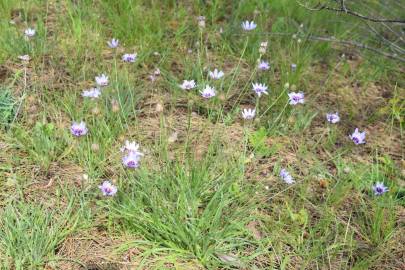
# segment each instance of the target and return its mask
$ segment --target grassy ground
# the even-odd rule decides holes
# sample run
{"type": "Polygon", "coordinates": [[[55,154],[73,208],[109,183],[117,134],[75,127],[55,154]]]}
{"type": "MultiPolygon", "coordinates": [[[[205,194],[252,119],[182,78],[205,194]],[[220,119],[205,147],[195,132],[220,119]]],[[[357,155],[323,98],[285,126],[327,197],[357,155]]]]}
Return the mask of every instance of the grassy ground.
{"type": "Polygon", "coordinates": [[[360,20],[340,14],[308,11],[292,0],[268,1],[152,1],[113,0],[83,1],[0,0],[0,269],[404,269],[405,218],[404,183],[405,168],[403,139],[404,91],[403,64],[369,52],[308,39],[308,34],[333,36],[340,40],[362,36],[360,20]],[[137,170],[124,168],[120,149],[126,140],[138,142],[144,155],[137,170]],[[101,97],[93,100],[81,96],[83,90],[94,87],[94,78],[102,73],[109,75],[109,85],[103,88],[101,97]],[[85,121],[88,129],[87,135],[75,138],[69,130],[73,121],[85,121]],[[98,186],[107,179],[119,188],[117,194],[111,197],[103,196],[98,186]],[[357,128],[366,131],[366,144],[356,145],[348,137],[357,128]],[[305,92],[305,104],[289,105],[288,92],[305,92]],[[208,100],[201,97],[199,91],[207,84],[216,87],[217,96],[208,100]],[[254,82],[266,83],[269,93],[258,98],[251,89],[254,82]],[[377,182],[383,182],[390,190],[379,197],[375,195],[371,187],[377,182]],[[241,112],[243,108],[256,108],[256,118],[251,121],[242,120],[241,112]],[[187,78],[197,81],[197,89],[185,91],[178,86],[187,78]],[[283,167],[290,172],[296,182],[289,185],[278,176],[283,167]],[[337,111],[342,119],[338,124],[326,122],[325,113],[337,111]],[[224,71],[224,77],[214,82],[207,74],[214,67],[224,71]],[[254,31],[243,31],[240,23],[245,20],[254,20],[258,26],[254,31]],[[270,61],[271,69],[263,72],[257,69],[257,59],[270,61]],[[122,54],[137,52],[136,63],[123,63],[122,54]],[[110,49],[106,42],[114,37],[120,40],[119,48],[110,49]],[[27,27],[36,28],[36,36],[27,39],[23,35],[27,27]],[[205,27],[199,27],[197,16],[205,16],[205,27]],[[269,43],[265,52],[260,52],[260,44],[265,41],[269,43]],[[17,57],[28,54],[30,62],[23,62],[17,57]],[[158,67],[160,74],[153,75],[158,67]]]}

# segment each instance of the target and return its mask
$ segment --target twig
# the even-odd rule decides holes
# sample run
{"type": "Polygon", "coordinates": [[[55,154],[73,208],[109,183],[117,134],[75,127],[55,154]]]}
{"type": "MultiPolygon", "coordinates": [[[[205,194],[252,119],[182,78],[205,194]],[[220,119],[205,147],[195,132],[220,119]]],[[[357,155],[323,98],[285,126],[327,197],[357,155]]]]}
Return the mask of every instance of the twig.
{"type": "Polygon", "coordinates": [[[311,11],[317,11],[326,10],[345,13],[362,19],[374,22],[378,22],[395,23],[405,24],[405,19],[393,19],[379,18],[369,17],[348,9],[347,8],[344,2],[344,0],[340,0],[340,8],[336,8],[328,6],[319,2],[317,5],[311,8],[297,0],[296,0],[299,5],[311,11]]]}

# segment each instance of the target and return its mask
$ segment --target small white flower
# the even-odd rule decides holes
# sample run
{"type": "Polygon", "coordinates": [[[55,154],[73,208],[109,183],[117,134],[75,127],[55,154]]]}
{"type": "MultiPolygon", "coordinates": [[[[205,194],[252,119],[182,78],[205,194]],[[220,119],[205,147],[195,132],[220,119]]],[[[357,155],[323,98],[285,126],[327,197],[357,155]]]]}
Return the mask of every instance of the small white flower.
{"type": "Polygon", "coordinates": [[[100,75],[95,77],[96,83],[97,85],[101,87],[103,86],[107,86],[109,82],[108,78],[109,77],[104,74],[102,74],[100,75]]]}
{"type": "Polygon", "coordinates": [[[136,53],[132,54],[124,54],[122,57],[122,61],[127,62],[128,62],[132,63],[136,61],[137,55],[136,53]]]}
{"type": "Polygon", "coordinates": [[[242,22],[241,27],[242,25],[243,30],[248,31],[254,30],[257,26],[253,21],[249,22],[250,21],[244,21],[246,22],[242,22]]]}
{"type": "Polygon", "coordinates": [[[194,80],[183,80],[183,82],[180,86],[181,89],[186,90],[190,90],[195,88],[196,86],[196,84],[194,80]]]}
{"type": "Polygon", "coordinates": [[[253,88],[252,90],[258,95],[259,98],[262,94],[264,94],[268,95],[267,89],[269,88],[264,84],[258,83],[254,83],[252,84],[253,88]]]}
{"type": "Polygon", "coordinates": [[[255,109],[244,109],[242,112],[242,117],[246,120],[250,120],[254,118],[255,116],[255,109]]]}
{"type": "Polygon", "coordinates": [[[209,73],[210,78],[216,80],[222,78],[224,76],[224,72],[223,71],[219,71],[219,70],[215,68],[213,72],[211,70],[209,73]]]}
{"type": "Polygon", "coordinates": [[[18,56],[18,59],[22,60],[24,62],[29,62],[30,60],[30,56],[28,55],[20,55],[22,56],[18,56]]]}
{"type": "Polygon", "coordinates": [[[136,141],[131,142],[127,140],[125,141],[125,145],[120,149],[122,153],[123,152],[133,153],[136,154],[137,156],[141,156],[145,155],[143,153],[139,151],[139,144],[135,142],[136,141]]]}
{"type": "Polygon", "coordinates": [[[210,87],[208,84],[202,91],[200,91],[202,97],[206,98],[207,99],[208,99],[215,96],[216,94],[215,89],[214,87],[210,87]]]}
{"type": "Polygon", "coordinates": [[[269,62],[264,61],[260,61],[258,65],[258,69],[262,71],[269,70],[270,68],[270,66],[269,62]]]}
{"type": "Polygon", "coordinates": [[[31,28],[27,28],[24,32],[25,36],[29,38],[35,36],[36,32],[36,30],[31,28]]]}
{"type": "Polygon", "coordinates": [[[108,46],[112,49],[117,48],[119,44],[119,40],[114,38],[111,39],[111,40],[107,42],[108,46]]]}
{"type": "Polygon", "coordinates": [[[291,65],[291,69],[292,71],[296,71],[297,67],[297,64],[293,63],[291,65]]]}
{"type": "Polygon", "coordinates": [[[90,88],[92,89],[85,90],[83,91],[82,96],[84,97],[88,97],[93,99],[98,98],[101,94],[101,92],[99,88],[90,88]]]}
{"type": "Polygon", "coordinates": [[[333,124],[338,123],[340,120],[340,116],[339,118],[338,112],[334,113],[327,113],[326,115],[327,121],[333,124]]]}

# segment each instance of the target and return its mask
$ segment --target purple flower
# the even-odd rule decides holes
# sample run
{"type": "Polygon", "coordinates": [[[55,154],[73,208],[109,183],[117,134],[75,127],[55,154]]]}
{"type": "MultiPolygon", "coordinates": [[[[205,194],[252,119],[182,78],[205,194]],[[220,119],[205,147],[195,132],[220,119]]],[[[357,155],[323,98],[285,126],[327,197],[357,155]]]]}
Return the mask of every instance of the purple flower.
{"type": "Polygon", "coordinates": [[[99,188],[102,192],[104,196],[113,196],[115,195],[117,191],[117,187],[110,183],[110,181],[104,181],[99,187],[99,188]]]}
{"type": "Polygon", "coordinates": [[[269,70],[270,68],[269,62],[264,61],[260,61],[258,65],[258,69],[262,71],[269,70]]]}
{"type": "Polygon", "coordinates": [[[250,120],[254,118],[255,116],[255,109],[244,109],[242,112],[242,117],[246,120],[250,120]]]}
{"type": "Polygon", "coordinates": [[[214,69],[213,73],[211,70],[209,73],[210,78],[216,80],[222,78],[224,76],[224,72],[222,71],[217,70],[219,69],[214,69]]]}
{"type": "Polygon", "coordinates": [[[134,169],[139,167],[140,156],[138,153],[130,152],[127,155],[122,158],[122,163],[128,168],[134,169]]]}
{"type": "Polygon", "coordinates": [[[136,141],[131,142],[127,140],[126,139],[124,146],[120,148],[121,152],[133,153],[139,156],[143,156],[143,153],[139,151],[139,144],[135,142],[136,141]]]}
{"type": "Polygon", "coordinates": [[[96,83],[97,85],[101,87],[106,86],[107,86],[109,82],[108,78],[109,77],[104,74],[102,74],[100,75],[95,77],[96,83]]]}
{"type": "Polygon", "coordinates": [[[36,32],[36,30],[31,28],[27,28],[24,32],[25,36],[29,38],[35,36],[36,32]]]}
{"type": "Polygon", "coordinates": [[[85,90],[83,91],[82,96],[84,97],[88,97],[94,99],[98,98],[101,94],[101,92],[99,88],[90,88],[92,89],[85,90]]]}
{"type": "Polygon", "coordinates": [[[253,21],[249,22],[250,21],[245,21],[244,23],[243,21],[241,25],[243,30],[248,31],[254,30],[257,26],[253,21]]]}
{"type": "Polygon", "coordinates": [[[194,80],[184,80],[182,84],[180,86],[181,89],[186,90],[190,90],[196,87],[196,84],[194,80]]]}
{"type": "Polygon", "coordinates": [[[297,64],[293,63],[291,65],[291,69],[293,72],[296,71],[297,67],[297,64]]]}
{"type": "Polygon", "coordinates": [[[288,171],[286,169],[282,168],[279,175],[282,180],[286,183],[288,184],[292,184],[296,182],[295,181],[288,171]]]}
{"type": "Polygon", "coordinates": [[[350,139],[357,145],[366,143],[365,142],[365,140],[366,132],[364,131],[360,133],[358,130],[358,128],[356,128],[353,134],[349,135],[350,139]]]}
{"type": "Polygon", "coordinates": [[[132,54],[124,54],[122,57],[122,61],[130,63],[132,63],[136,61],[137,55],[136,53],[132,54]]]}
{"type": "Polygon", "coordinates": [[[252,84],[253,88],[252,90],[258,95],[259,98],[262,94],[264,94],[268,95],[267,89],[269,88],[264,84],[258,83],[254,83],[252,84]]]}
{"type": "Polygon", "coordinates": [[[333,124],[338,123],[340,120],[340,116],[339,118],[338,112],[334,113],[327,113],[326,116],[327,121],[333,124]]]}
{"type": "Polygon", "coordinates": [[[372,190],[373,189],[375,195],[379,196],[387,192],[388,192],[388,188],[381,182],[377,182],[374,186],[373,184],[372,190]]]}
{"type": "Polygon", "coordinates": [[[108,46],[112,49],[117,48],[119,44],[119,40],[114,38],[111,39],[111,40],[107,42],[108,46]]]}
{"type": "Polygon", "coordinates": [[[297,92],[299,93],[293,92],[292,92],[288,94],[289,98],[289,104],[291,105],[295,105],[300,104],[298,103],[304,104],[304,93],[302,92],[297,92]]]}
{"type": "Polygon", "coordinates": [[[206,98],[207,99],[214,97],[216,94],[215,89],[214,87],[210,87],[208,84],[202,91],[200,91],[202,97],[206,98]]]}
{"type": "Polygon", "coordinates": [[[73,122],[70,129],[72,134],[72,135],[77,136],[77,137],[82,136],[87,134],[88,130],[86,127],[86,125],[83,121],[79,123],[75,122],[73,122]]]}

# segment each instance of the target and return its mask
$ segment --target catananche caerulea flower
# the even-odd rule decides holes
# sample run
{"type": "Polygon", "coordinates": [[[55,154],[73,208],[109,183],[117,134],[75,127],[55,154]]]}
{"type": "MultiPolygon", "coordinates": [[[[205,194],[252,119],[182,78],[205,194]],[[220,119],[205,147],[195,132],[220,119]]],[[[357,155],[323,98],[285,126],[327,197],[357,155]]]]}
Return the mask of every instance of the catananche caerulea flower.
{"type": "Polygon", "coordinates": [[[122,61],[132,63],[136,61],[137,55],[136,53],[132,54],[124,54],[122,57],[122,61]]]}
{"type": "Polygon", "coordinates": [[[133,152],[130,152],[122,158],[122,163],[128,168],[134,169],[139,167],[139,164],[141,156],[137,153],[133,152]]]}
{"type": "Polygon", "coordinates": [[[255,116],[255,109],[244,109],[242,112],[242,117],[246,120],[250,120],[254,118],[255,116]]]}
{"type": "Polygon", "coordinates": [[[338,123],[340,120],[340,116],[339,118],[338,112],[334,113],[327,113],[326,116],[327,121],[333,124],[338,123]]]}
{"type": "Polygon", "coordinates": [[[117,48],[119,45],[119,40],[114,38],[111,39],[111,40],[107,42],[108,46],[112,49],[117,48]]]}
{"type": "Polygon", "coordinates": [[[195,88],[196,86],[196,84],[194,80],[183,80],[183,82],[180,86],[181,89],[186,90],[190,90],[195,88]]]}
{"type": "Polygon", "coordinates": [[[270,66],[269,62],[264,61],[260,61],[258,65],[258,69],[262,71],[269,70],[270,68],[270,66]]]}
{"type": "Polygon", "coordinates": [[[85,90],[83,91],[82,96],[84,97],[88,97],[93,99],[98,98],[101,94],[101,92],[99,88],[90,88],[92,89],[85,90]]]}
{"type": "Polygon", "coordinates": [[[288,94],[289,98],[289,104],[291,105],[304,104],[304,93],[302,92],[297,92],[299,93],[293,92],[292,92],[288,94]]]}
{"type": "Polygon", "coordinates": [[[27,28],[24,32],[25,36],[29,38],[35,36],[36,32],[36,30],[31,28],[27,28]]]}
{"type": "Polygon", "coordinates": [[[96,83],[97,85],[101,87],[106,86],[107,86],[109,82],[108,78],[109,77],[104,74],[102,74],[100,75],[95,77],[96,83]]]}
{"type": "Polygon", "coordinates": [[[104,181],[99,187],[104,196],[113,196],[115,195],[117,191],[117,187],[110,183],[112,182],[108,181],[104,181]]]}
{"type": "Polygon", "coordinates": [[[293,63],[291,65],[291,69],[292,71],[296,71],[297,67],[297,64],[293,63]]]}
{"type": "Polygon", "coordinates": [[[75,122],[73,122],[70,129],[72,134],[72,135],[77,136],[77,137],[82,136],[87,134],[88,130],[85,123],[83,121],[79,123],[75,122]]]}
{"type": "Polygon", "coordinates": [[[388,188],[384,185],[385,184],[381,182],[377,182],[372,188],[373,188],[374,194],[378,196],[383,194],[387,192],[388,192],[388,188]]]}
{"type": "Polygon", "coordinates": [[[124,146],[120,148],[121,152],[134,153],[139,156],[143,156],[143,153],[139,151],[140,146],[139,145],[139,144],[134,141],[130,142],[131,141],[126,140],[124,146]]]}
{"type": "Polygon", "coordinates": [[[222,78],[224,76],[224,72],[223,71],[219,71],[219,70],[215,68],[214,71],[210,71],[209,74],[210,78],[216,80],[222,78]]]}
{"type": "Polygon", "coordinates": [[[207,99],[208,99],[215,96],[216,94],[215,88],[214,87],[210,87],[208,84],[202,91],[200,91],[202,97],[206,98],[207,99]]]}
{"type": "Polygon", "coordinates": [[[267,89],[269,88],[264,84],[258,83],[254,83],[252,84],[253,88],[252,90],[258,95],[259,98],[262,94],[268,94],[267,89]]]}
{"type": "Polygon", "coordinates": [[[361,132],[359,132],[358,128],[356,128],[353,134],[349,135],[350,139],[357,145],[366,143],[365,142],[366,131],[361,132]]]}
{"type": "Polygon", "coordinates": [[[281,168],[280,175],[279,173],[281,179],[288,184],[293,184],[295,181],[288,171],[287,170],[283,168],[282,170],[281,168]]]}
{"type": "Polygon", "coordinates": [[[243,21],[241,25],[243,29],[243,30],[248,31],[254,30],[257,26],[253,21],[244,21],[244,23],[243,21]]]}

